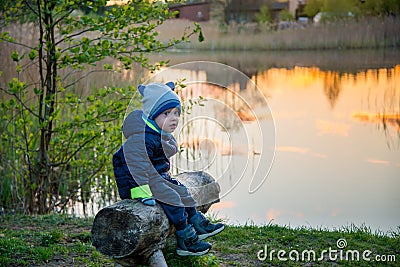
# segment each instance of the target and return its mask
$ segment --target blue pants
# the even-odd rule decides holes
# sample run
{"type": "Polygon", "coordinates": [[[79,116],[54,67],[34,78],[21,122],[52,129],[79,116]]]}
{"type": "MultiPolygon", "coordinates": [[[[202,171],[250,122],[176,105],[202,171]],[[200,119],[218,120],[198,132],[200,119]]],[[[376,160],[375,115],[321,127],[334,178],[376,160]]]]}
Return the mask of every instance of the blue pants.
{"type": "MultiPolygon", "coordinates": [[[[158,201],[158,202],[162,207],[171,224],[175,226],[176,230],[182,230],[186,228],[187,224],[187,220],[193,216],[197,213],[197,211],[195,207],[183,207],[175,206],[158,201]]],[[[180,186],[185,187],[185,186],[175,179],[168,176],[163,176],[165,175],[161,174],[167,181],[180,186]]]]}
{"type": "Polygon", "coordinates": [[[175,226],[176,230],[182,230],[186,228],[187,224],[187,219],[192,217],[193,216],[197,213],[197,210],[193,207],[182,207],[174,206],[160,202],[158,202],[162,207],[170,222],[172,224],[175,226]]]}

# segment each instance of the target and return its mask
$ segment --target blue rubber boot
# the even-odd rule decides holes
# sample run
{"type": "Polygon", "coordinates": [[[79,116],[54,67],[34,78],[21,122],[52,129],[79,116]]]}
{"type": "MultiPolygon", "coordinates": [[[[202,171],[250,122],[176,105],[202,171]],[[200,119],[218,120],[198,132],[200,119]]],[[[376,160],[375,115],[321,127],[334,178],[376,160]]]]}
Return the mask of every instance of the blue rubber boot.
{"type": "Polygon", "coordinates": [[[220,223],[214,224],[209,221],[201,212],[197,212],[196,215],[192,216],[189,220],[189,223],[193,225],[200,240],[213,236],[219,233],[224,230],[225,226],[224,224],[220,223]]]}
{"type": "Polygon", "coordinates": [[[156,204],[156,202],[154,198],[153,197],[150,197],[146,198],[137,198],[139,201],[145,205],[150,206],[155,206],[156,204]]]}
{"type": "Polygon", "coordinates": [[[204,242],[200,241],[193,226],[189,224],[186,228],[182,230],[176,231],[177,241],[177,248],[176,250],[178,255],[183,256],[200,256],[206,254],[211,248],[211,244],[204,242]]]}

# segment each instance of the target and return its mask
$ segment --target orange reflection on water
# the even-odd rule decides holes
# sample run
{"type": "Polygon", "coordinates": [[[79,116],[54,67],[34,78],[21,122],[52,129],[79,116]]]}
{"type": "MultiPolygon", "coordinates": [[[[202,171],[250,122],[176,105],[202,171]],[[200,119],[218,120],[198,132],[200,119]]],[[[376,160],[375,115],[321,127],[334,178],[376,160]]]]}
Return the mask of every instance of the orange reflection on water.
{"type": "Polygon", "coordinates": [[[197,150],[206,155],[211,155],[217,152],[221,155],[232,155],[235,151],[235,155],[238,151],[237,149],[233,150],[231,144],[222,139],[218,138],[209,138],[211,137],[203,138],[205,137],[200,138],[199,136],[189,136],[188,138],[181,143],[180,142],[180,147],[191,148],[195,151],[197,151],[197,150]]]}
{"type": "Polygon", "coordinates": [[[278,151],[287,152],[292,152],[296,153],[305,154],[309,152],[309,148],[298,147],[292,146],[279,146],[274,150],[278,151]]]}
{"type": "Polygon", "coordinates": [[[287,216],[294,218],[292,217],[299,219],[304,217],[304,213],[301,211],[291,211],[293,210],[285,211],[273,208],[272,208],[270,209],[269,209],[266,216],[268,221],[270,222],[279,219],[280,217],[287,216]]]}
{"type": "Polygon", "coordinates": [[[334,122],[325,120],[317,120],[316,122],[316,126],[318,133],[318,135],[328,134],[345,136],[349,136],[349,130],[351,126],[345,123],[334,122]]]}
{"type": "Polygon", "coordinates": [[[246,102],[243,101],[241,94],[250,95],[252,92],[243,92],[239,93],[240,89],[237,83],[229,86],[231,87],[225,88],[214,84],[206,83],[194,83],[192,84],[188,84],[180,93],[183,100],[196,99],[200,98],[207,99],[211,99],[220,101],[226,106],[226,110],[219,110],[219,116],[222,117],[226,116],[226,113],[233,111],[240,120],[244,122],[251,122],[257,120],[252,110],[253,107],[248,106],[246,102]]]}
{"type": "Polygon", "coordinates": [[[329,157],[327,155],[323,153],[319,153],[312,151],[308,148],[304,147],[288,146],[277,146],[275,149],[275,151],[280,152],[289,152],[293,153],[307,155],[316,158],[325,158],[329,157]]]}
{"type": "MultiPolygon", "coordinates": [[[[330,109],[342,112],[341,114],[337,113],[337,116],[342,116],[349,117],[354,121],[371,123],[381,125],[385,131],[388,126],[392,127],[396,132],[400,132],[400,64],[393,68],[387,69],[372,69],[355,73],[340,73],[336,71],[325,71],[318,68],[296,67],[292,69],[282,69],[274,68],[263,71],[252,77],[252,79],[265,96],[270,96],[270,101],[272,102],[286,91],[295,91],[298,98],[289,100],[288,101],[291,105],[296,106],[304,105],[304,102],[319,102],[312,105],[326,105],[326,103],[318,103],[321,101],[320,97],[316,96],[316,92],[323,93],[324,97],[327,101],[330,109]]],[[[348,136],[350,125],[346,123],[340,123],[332,121],[316,120],[316,127],[322,135],[327,133],[348,136]]],[[[283,114],[287,114],[294,107],[288,107],[285,111],[279,110],[276,115],[278,118],[283,114]]],[[[298,112],[304,112],[300,108],[298,112]]],[[[343,121],[343,117],[338,120],[343,121]]]]}
{"type": "Polygon", "coordinates": [[[322,83],[321,76],[322,73],[319,68],[310,68],[296,67],[292,69],[279,68],[275,68],[269,69],[259,73],[251,78],[257,85],[259,89],[263,92],[265,96],[269,96],[271,91],[272,90],[277,91],[289,89],[297,89],[295,90],[308,89],[317,86],[322,83]],[[280,85],[284,85],[283,87],[280,85]]]}
{"type": "Polygon", "coordinates": [[[352,116],[354,119],[361,122],[374,123],[382,124],[384,127],[388,126],[392,126],[396,132],[400,132],[400,113],[382,114],[370,114],[365,112],[362,112],[358,113],[353,113],[352,116]]]}
{"type": "Polygon", "coordinates": [[[373,159],[368,159],[367,162],[374,164],[387,165],[385,166],[390,165],[390,162],[385,160],[373,159]]]}
{"type": "Polygon", "coordinates": [[[267,216],[268,221],[272,221],[278,218],[282,215],[282,212],[276,209],[272,208],[268,210],[267,214],[266,218],[267,216]]]}

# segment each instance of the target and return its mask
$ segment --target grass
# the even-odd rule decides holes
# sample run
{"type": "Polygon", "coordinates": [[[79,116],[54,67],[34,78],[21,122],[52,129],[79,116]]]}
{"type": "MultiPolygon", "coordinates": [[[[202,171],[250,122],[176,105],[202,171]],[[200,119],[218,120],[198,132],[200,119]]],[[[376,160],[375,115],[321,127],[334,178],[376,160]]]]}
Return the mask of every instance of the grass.
{"type": "Polygon", "coordinates": [[[14,216],[9,215],[0,217],[0,266],[113,266],[113,261],[97,252],[91,245],[90,228],[92,223],[92,219],[81,219],[64,215],[32,216],[16,215],[14,216]]]}
{"type": "MultiPolygon", "coordinates": [[[[399,232],[393,233],[389,236],[381,233],[372,233],[368,227],[349,227],[332,231],[322,229],[302,228],[293,229],[276,225],[257,226],[253,225],[236,226],[228,225],[225,231],[207,240],[214,245],[210,253],[201,257],[180,257],[175,254],[174,245],[169,244],[163,251],[169,266],[331,266],[397,266],[400,259],[400,237],[399,232]],[[337,243],[338,239],[346,239],[347,245],[343,250],[343,256],[348,250],[360,252],[360,260],[335,260],[327,253],[321,254],[324,250],[338,250],[337,243]],[[362,251],[371,250],[370,258],[374,259],[375,255],[383,255],[392,261],[380,262],[370,262],[362,260],[362,251]],[[316,261],[302,261],[301,252],[311,250],[316,252],[316,261]],[[279,250],[285,251],[286,261],[279,260],[278,255],[279,250]],[[295,251],[299,252],[299,261],[289,260],[289,254],[292,258],[296,256],[295,251]],[[265,261],[258,259],[257,254],[262,258],[267,245],[267,253],[265,261]],[[318,260],[320,254],[324,255],[323,260],[318,260]]],[[[2,215],[0,219],[0,266],[113,266],[113,261],[95,250],[91,243],[90,231],[93,219],[87,218],[78,218],[65,215],[32,216],[18,215],[2,215]]],[[[350,254],[349,259],[353,259],[350,254]]]]}

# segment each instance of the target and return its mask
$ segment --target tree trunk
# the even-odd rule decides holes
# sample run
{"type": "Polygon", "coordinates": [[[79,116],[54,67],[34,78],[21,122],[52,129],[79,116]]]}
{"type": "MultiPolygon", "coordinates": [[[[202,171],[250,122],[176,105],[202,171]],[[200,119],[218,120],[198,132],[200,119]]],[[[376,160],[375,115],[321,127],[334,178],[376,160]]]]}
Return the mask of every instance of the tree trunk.
{"type": "MultiPolygon", "coordinates": [[[[175,231],[171,226],[164,212],[159,204],[155,206],[146,206],[136,200],[122,200],[99,211],[95,217],[91,232],[93,244],[97,250],[106,255],[114,258],[116,262],[116,266],[134,266],[140,264],[150,264],[150,266],[167,266],[161,251],[165,246],[167,237],[175,231]]],[[[189,191],[199,204],[197,209],[205,214],[212,204],[219,202],[219,194],[220,190],[219,186],[211,176],[204,172],[190,172],[180,174],[176,178],[187,187],[189,191]]]]}

